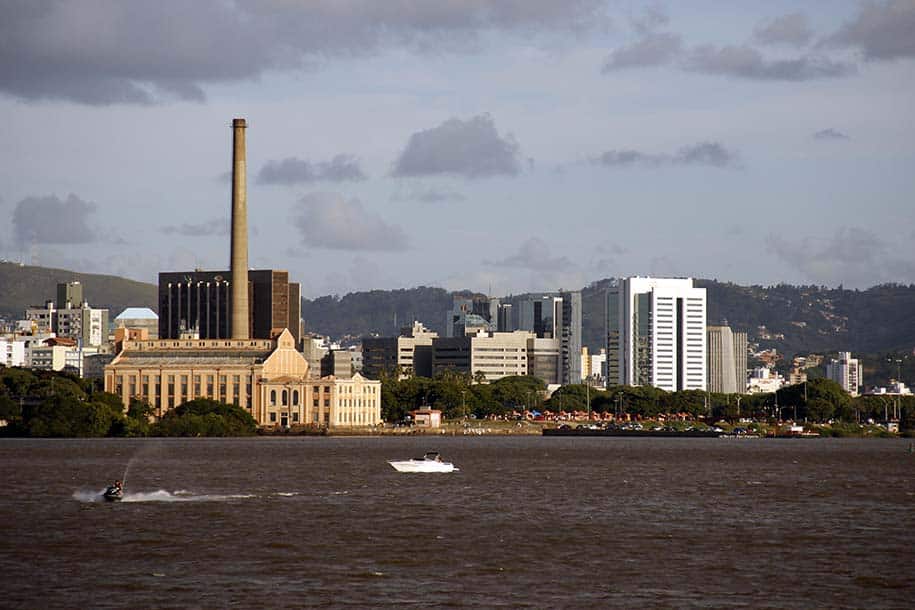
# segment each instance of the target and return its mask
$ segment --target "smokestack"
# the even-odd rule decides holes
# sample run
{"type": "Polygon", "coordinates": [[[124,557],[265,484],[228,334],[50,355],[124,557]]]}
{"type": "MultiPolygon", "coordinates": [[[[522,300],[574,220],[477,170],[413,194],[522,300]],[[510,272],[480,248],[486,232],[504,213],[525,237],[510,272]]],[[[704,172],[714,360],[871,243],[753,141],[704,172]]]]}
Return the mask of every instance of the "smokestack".
{"type": "Polygon", "coordinates": [[[230,256],[232,295],[231,338],[249,340],[248,266],[247,217],[246,186],[246,150],[245,137],[246,121],[242,118],[235,118],[233,122],[232,210],[231,225],[231,251],[230,256]]]}

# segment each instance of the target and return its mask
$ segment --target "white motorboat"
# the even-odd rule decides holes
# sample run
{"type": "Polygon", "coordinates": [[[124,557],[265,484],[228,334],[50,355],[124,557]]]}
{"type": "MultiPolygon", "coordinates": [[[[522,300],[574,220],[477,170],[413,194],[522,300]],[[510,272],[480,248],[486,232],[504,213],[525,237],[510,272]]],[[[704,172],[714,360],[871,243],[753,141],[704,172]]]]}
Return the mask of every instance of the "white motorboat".
{"type": "Polygon", "coordinates": [[[422,473],[446,473],[460,470],[449,462],[443,462],[438,452],[428,452],[421,458],[413,458],[408,460],[394,461],[387,462],[399,472],[422,473]]]}

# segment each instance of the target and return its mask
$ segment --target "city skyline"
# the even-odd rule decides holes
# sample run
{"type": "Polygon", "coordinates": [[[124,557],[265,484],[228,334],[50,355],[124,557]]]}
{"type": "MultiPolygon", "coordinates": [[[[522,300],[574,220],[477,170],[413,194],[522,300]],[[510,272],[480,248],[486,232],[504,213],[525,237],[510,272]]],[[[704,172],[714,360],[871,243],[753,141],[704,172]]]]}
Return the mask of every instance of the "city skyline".
{"type": "Polygon", "coordinates": [[[166,4],[12,5],[0,30],[9,43],[0,63],[0,108],[8,119],[0,159],[0,257],[154,282],[158,271],[228,268],[231,118],[248,118],[250,267],[288,269],[306,296],[428,285],[498,294],[579,288],[597,279],[638,275],[705,277],[744,283],[806,283],[863,287],[890,281],[915,283],[913,140],[915,2],[771,3],[761,7],[579,1],[567,3],[404,3],[396,9],[371,3],[289,5],[198,3],[180,12],[166,4]]]}

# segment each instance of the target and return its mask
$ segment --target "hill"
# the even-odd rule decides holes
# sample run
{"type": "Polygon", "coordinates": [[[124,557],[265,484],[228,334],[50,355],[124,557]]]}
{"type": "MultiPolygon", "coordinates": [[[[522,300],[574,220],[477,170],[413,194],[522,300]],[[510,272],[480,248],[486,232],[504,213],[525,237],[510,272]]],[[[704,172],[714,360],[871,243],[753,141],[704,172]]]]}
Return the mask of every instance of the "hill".
{"type": "MultiPolygon", "coordinates": [[[[750,340],[788,355],[800,353],[845,350],[868,353],[910,351],[915,347],[915,286],[891,285],[876,286],[864,291],[812,286],[744,286],[712,280],[697,280],[697,285],[708,289],[708,323],[728,322],[734,329],[748,332],[750,340]]],[[[374,333],[389,336],[415,318],[440,333],[444,330],[445,312],[451,309],[452,294],[440,288],[419,287],[406,290],[359,292],[340,297],[325,296],[313,300],[303,299],[302,314],[307,330],[337,338],[352,338],[374,333]]],[[[603,348],[605,328],[605,293],[612,281],[605,278],[582,289],[582,343],[593,350],[603,348]]]]}
{"type": "Polygon", "coordinates": [[[109,275],[86,274],[67,270],[30,266],[21,266],[16,263],[2,262],[0,266],[0,317],[8,319],[21,319],[27,306],[42,305],[48,300],[55,299],[57,283],[79,281],[84,285],[84,295],[92,307],[108,308],[111,320],[128,306],[148,307],[157,311],[157,286],[109,275]]]}

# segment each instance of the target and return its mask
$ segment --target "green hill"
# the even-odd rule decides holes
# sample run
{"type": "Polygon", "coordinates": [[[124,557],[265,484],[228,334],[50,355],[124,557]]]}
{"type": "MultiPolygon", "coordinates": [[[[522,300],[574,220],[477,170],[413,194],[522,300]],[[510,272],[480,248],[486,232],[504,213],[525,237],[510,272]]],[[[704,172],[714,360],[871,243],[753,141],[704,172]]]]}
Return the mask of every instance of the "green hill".
{"type": "MultiPolygon", "coordinates": [[[[881,285],[863,291],[811,286],[744,286],[712,280],[697,280],[697,285],[707,288],[709,324],[727,321],[734,329],[748,332],[750,340],[788,355],[800,353],[845,350],[868,353],[910,351],[915,347],[915,286],[881,285]]],[[[325,296],[313,300],[303,299],[302,315],[307,330],[339,339],[352,338],[374,333],[389,336],[396,334],[398,328],[416,318],[438,333],[443,331],[445,314],[452,306],[452,294],[440,288],[419,287],[406,290],[359,292],[340,297],[325,296]]],[[[605,320],[605,293],[612,280],[603,279],[582,289],[582,343],[593,350],[604,346],[605,320]]]]}
{"type": "MultiPolygon", "coordinates": [[[[915,285],[887,284],[864,290],[810,286],[744,286],[712,280],[697,280],[697,284],[708,290],[708,320],[711,325],[726,320],[734,329],[747,331],[750,340],[785,354],[847,350],[860,353],[911,352],[915,346],[915,285]]],[[[442,334],[446,312],[451,309],[453,294],[472,295],[466,291],[452,293],[441,288],[421,286],[412,289],[382,290],[351,293],[342,297],[328,296],[302,300],[302,315],[307,330],[339,339],[356,338],[371,334],[390,336],[415,319],[442,334]]],[[[157,310],[156,286],[107,275],[86,274],[65,270],[0,263],[0,317],[15,319],[22,317],[26,306],[42,304],[55,296],[58,282],[79,281],[85,285],[84,293],[92,306],[109,308],[112,318],[128,306],[145,306],[157,310]]],[[[612,280],[598,280],[582,289],[582,342],[594,351],[603,347],[605,328],[605,293],[612,280]]]]}
{"type": "Polygon", "coordinates": [[[43,305],[46,301],[55,299],[57,283],[80,281],[84,286],[84,296],[92,307],[108,308],[111,320],[128,306],[147,307],[157,311],[157,289],[155,285],[129,280],[114,276],[79,273],[67,270],[28,266],[21,266],[16,263],[2,262],[0,266],[0,317],[8,319],[22,319],[26,307],[43,305]]]}

